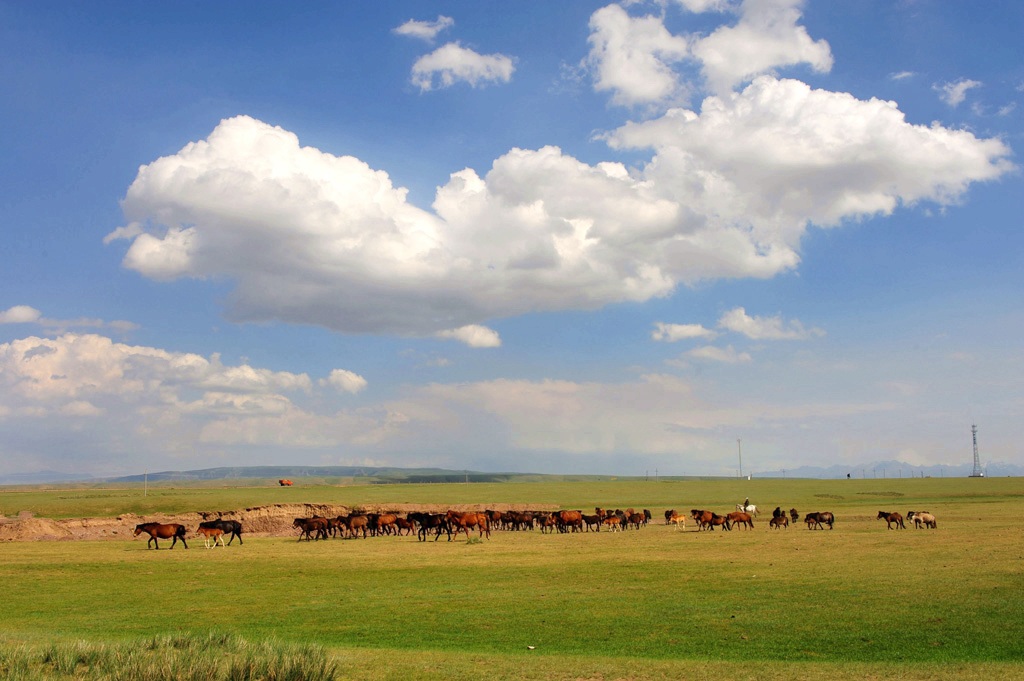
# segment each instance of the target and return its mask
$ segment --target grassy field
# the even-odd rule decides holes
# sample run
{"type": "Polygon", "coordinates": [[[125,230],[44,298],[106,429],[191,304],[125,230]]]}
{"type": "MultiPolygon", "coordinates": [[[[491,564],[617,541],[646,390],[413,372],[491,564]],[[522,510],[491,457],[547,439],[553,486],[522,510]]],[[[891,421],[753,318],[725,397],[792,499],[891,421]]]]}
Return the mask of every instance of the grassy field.
{"type": "Polygon", "coordinates": [[[245,487],[141,489],[10,489],[0,492],[0,511],[9,516],[26,509],[50,518],[239,508],[285,502],[360,504],[416,503],[642,507],[655,511],[655,523],[637,532],[561,535],[496,532],[490,541],[418,542],[415,537],[299,543],[291,538],[252,538],[223,550],[148,551],[141,541],[28,542],[0,544],[0,580],[4,587],[0,625],[7,649],[24,644],[35,650],[59,640],[119,645],[182,632],[236,636],[247,641],[323,645],[334,657],[341,678],[638,678],[916,678],[1024,678],[1024,537],[1015,511],[1024,496],[1024,479],[873,479],[836,481],[758,480],[621,481],[291,488],[245,487]],[[764,514],[753,531],[679,532],[658,522],[665,508],[727,510],[747,496],[764,509],[832,510],[837,516],[835,531],[769,530],[764,514]],[[937,531],[888,531],[877,510],[929,510],[940,518],[937,531]]]}

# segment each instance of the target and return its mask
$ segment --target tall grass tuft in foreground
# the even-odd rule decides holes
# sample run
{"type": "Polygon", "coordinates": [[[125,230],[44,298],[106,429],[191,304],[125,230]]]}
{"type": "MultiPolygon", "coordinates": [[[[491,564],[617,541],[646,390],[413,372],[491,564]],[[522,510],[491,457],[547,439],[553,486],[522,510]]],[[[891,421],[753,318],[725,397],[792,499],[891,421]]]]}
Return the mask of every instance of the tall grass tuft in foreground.
{"type": "Polygon", "coordinates": [[[41,647],[0,641],[0,677],[12,681],[72,680],[81,681],[136,681],[154,679],[181,681],[332,681],[339,676],[338,665],[322,647],[314,645],[291,645],[270,641],[251,643],[231,634],[210,633],[204,634],[177,633],[155,636],[142,641],[111,644],[98,644],[81,641],[52,643],[41,647]]]}

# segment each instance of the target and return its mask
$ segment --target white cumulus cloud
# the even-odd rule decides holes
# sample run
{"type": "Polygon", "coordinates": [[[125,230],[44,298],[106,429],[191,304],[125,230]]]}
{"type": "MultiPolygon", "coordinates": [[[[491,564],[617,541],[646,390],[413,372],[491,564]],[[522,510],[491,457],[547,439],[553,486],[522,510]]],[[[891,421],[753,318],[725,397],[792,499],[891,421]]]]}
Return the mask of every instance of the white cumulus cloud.
{"type": "Polygon", "coordinates": [[[478,348],[487,348],[500,347],[501,343],[499,334],[493,330],[484,326],[475,325],[467,325],[456,329],[440,331],[436,335],[440,338],[457,340],[471,347],[478,348]]]}
{"type": "Polygon", "coordinates": [[[32,323],[38,321],[41,317],[41,312],[34,308],[24,305],[17,305],[0,312],[0,324],[32,323]]]}
{"type": "Polygon", "coordinates": [[[448,43],[417,59],[412,68],[412,83],[424,91],[448,88],[462,81],[474,87],[494,83],[506,83],[510,81],[515,68],[513,58],[500,54],[482,55],[457,43],[448,43]]]}
{"type": "Polygon", "coordinates": [[[320,386],[329,386],[341,391],[355,394],[363,390],[368,384],[366,379],[355,373],[347,370],[339,369],[333,369],[328,377],[319,381],[320,386]]]}
{"type": "Polygon", "coordinates": [[[588,60],[595,72],[595,90],[613,92],[613,102],[624,105],[648,104],[669,100],[680,95],[682,87],[678,76],[671,65],[684,59],[689,54],[686,38],[672,35],[665,27],[660,17],[651,16],[632,18],[620,5],[609,5],[595,12],[590,19],[591,34],[589,38],[591,48],[588,60]]]}
{"type": "Polygon", "coordinates": [[[726,94],[735,87],[758,75],[769,73],[779,67],[805,64],[819,72],[828,72],[833,64],[830,47],[825,40],[812,40],[805,27],[798,25],[804,0],[744,0],[739,9],[739,21],[733,26],[720,27],[708,36],[696,41],[692,48],[693,55],[700,62],[709,88],[717,94],[726,94]]]}
{"type": "Polygon", "coordinates": [[[110,233],[130,243],[122,264],[156,281],[183,277],[228,279],[234,287],[226,302],[229,319],[314,324],[341,331],[427,335],[533,311],[582,310],[671,294],[678,284],[729,277],[769,277],[798,265],[800,240],[810,225],[829,226],[924,201],[948,204],[958,201],[972,182],[996,179],[1013,168],[1004,142],[938,126],[911,125],[894,103],[813,89],[798,81],[762,76],[741,92],[705,99],[700,110],[672,109],[660,117],[623,126],[605,136],[612,149],[652,149],[651,160],[632,170],[617,162],[584,163],[554,147],[509,150],[482,175],[471,167],[453,172],[428,210],[407,202],[407,189],[394,186],[388,174],[358,159],[301,146],[296,134],[245,116],[223,120],[209,136],[142,167],[121,204],[127,222],[143,230],[110,233]]]}

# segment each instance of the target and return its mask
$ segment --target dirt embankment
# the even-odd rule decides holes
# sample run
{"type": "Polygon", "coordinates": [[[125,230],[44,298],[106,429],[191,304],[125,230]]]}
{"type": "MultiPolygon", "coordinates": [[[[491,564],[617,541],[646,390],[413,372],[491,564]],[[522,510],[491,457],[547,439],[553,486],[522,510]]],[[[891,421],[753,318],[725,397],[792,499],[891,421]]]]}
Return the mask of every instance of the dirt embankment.
{"type": "MultiPolygon", "coordinates": [[[[277,504],[230,511],[207,511],[178,514],[164,514],[148,516],[126,514],[115,517],[62,519],[35,518],[31,513],[23,512],[14,518],[0,517],[0,541],[55,541],[117,539],[130,538],[136,525],[145,522],[178,523],[185,525],[191,534],[201,521],[221,518],[241,521],[244,536],[295,536],[297,532],[292,525],[294,518],[316,516],[331,517],[348,514],[354,510],[347,506],[328,504],[277,504]]],[[[372,505],[360,506],[358,510],[369,513],[392,512],[404,515],[413,511],[439,513],[451,508],[458,510],[478,510],[477,506],[429,506],[405,504],[385,507],[372,505]]],[[[525,510],[521,505],[494,505],[497,510],[525,510]]]]}

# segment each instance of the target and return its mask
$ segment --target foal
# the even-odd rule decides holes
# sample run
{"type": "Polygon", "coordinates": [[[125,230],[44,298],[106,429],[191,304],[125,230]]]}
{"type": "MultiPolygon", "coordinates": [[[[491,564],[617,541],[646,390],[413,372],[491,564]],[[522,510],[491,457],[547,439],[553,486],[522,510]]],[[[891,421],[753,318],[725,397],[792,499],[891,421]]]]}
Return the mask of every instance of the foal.
{"type": "Polygon", "coordinates": [[[219,540],[221,546],[225,546],[223,538],[224,531],[220,528],[198,527],[196,534],[197,536],[201,535],[204,536],[204,544],[207,549],[216,547],[219,540]],[[212,540],[212,547],[211,544],[211,538],[212,540]]]}

